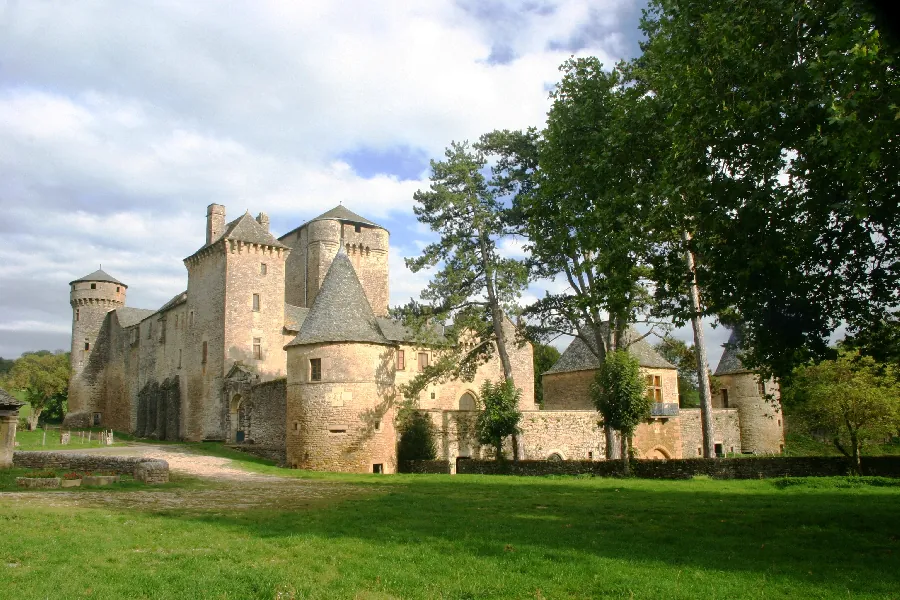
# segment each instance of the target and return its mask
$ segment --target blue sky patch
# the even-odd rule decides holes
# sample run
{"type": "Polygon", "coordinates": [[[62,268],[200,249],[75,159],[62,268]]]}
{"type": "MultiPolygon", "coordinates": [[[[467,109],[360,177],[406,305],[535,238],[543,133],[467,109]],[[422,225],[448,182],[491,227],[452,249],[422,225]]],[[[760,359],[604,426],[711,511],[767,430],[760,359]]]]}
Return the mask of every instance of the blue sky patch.
{"type": "Polygon", "coordinates": [[[365,178],[371,178],[381,174],[395,176],[401,180],[419,179],[423,172],[429,168],[429,160],[427,152],[423,149],[406,146],[397,146],[390,148],[382,149],[360,148],[342,154],[338,157],[349,164],[357,174],[365,178]]]}

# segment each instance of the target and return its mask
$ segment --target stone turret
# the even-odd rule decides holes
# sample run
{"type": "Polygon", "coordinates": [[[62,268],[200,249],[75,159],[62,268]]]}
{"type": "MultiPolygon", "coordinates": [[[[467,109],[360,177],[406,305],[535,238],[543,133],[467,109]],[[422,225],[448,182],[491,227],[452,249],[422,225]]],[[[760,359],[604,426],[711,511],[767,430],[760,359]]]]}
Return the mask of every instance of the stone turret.
{"type": "Polygon", "coordinates": [[[314,302],[296,338],[287,345],[287,430],[286,437],[287,463],[294,468],[331,471],[392,473],[396,471],[394,416],[394,346],[384,337],[346,250],[336,253],[314,302]]]}
{"type": "Polygon", "coordinates": [[[744,366],[740,358],[741,340],[737,332],[732,332],[714,374],[721,384],[713,404],[719,408],[737,408],[739,415],[742,453],[769,454],[782,452],[784,448],[784,428],[780,400],[780,389],[774,379],[762,381],[758,375],[744,366]]]}
{"type": "Polygon", "coordinates": [[[388,258],[389,252],[389,231],[342,206],[337,206],[278,239],[295,249],[287,263],[285,302],[300,307],[311,307],[316,299],[332,261],[340,249],[344,250],[353,266],[374,314],[378,316],[387,316],[389,296],[388,258]]]}
{"type": "Polygon", "coordinates": [[[91,423],[91,412],[94,397],[100,390],[96,389],[100,384],[89,368],[91,358],[97,347],[102,327],[108,313],[125,305],[127,285],[109,275],[101,269],[74,281],[70,282],[70,304],[73,310],[72,327],[72,340],[70,360],[72,372],[69,384],[67,425],[86,425],[91,423]]]}

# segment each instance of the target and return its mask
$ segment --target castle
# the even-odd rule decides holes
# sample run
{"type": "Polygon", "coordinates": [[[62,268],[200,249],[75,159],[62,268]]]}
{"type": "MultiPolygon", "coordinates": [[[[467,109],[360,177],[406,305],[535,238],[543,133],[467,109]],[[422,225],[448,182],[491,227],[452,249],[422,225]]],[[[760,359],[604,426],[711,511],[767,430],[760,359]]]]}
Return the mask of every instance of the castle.
{"type": "MultiPolygon", "coordinates": [[[[399,385],[410,380],[434,359],[432,349],[416,344],[410,331],[389,316],[389,231],[340,205],[276,239],[269,231],[268,216],[246,214],[226,223],[225,206],[208,206],[205,244],[185,260],[187,288],[155,311],[126,307],[127,285],[101,270],[71,282],[72,370],[66,427],[97,425],[163,440],[220,440],[247,445],[292,467],[322,470],[389,473],[397,470],[395,420],[399,385]]],[[[535,406],[532,346],[510,344],[509,353],[523,413],[519,449],[522,458],[602,460],[605,441],[587,390],[597,366],[592,354],[577,338],[543,379],[544,407],[535,406]]],[[[698,411],[678,408],[677,371],[641,339],[628,348],[640,361],[655,401],[652,418],[638,428],[633,445],[639,456],[657,458],[696,457],[700,436],[698,411]]],[[[780,411],[765,402],[754,375],[742,368],[733,349],[723,357],[728,378],[715,411],[717,452],[779,452],[782,436],[780,411]]],[[[430,416],[439,432],[438,456],[449,462],[482,455],[473,433],[479,387],[485,380],[499,381],[503,371],[496,355],[477,370],[472,381],[453,380],[430,385],[418,396],[418,408],[430,416]]]]}

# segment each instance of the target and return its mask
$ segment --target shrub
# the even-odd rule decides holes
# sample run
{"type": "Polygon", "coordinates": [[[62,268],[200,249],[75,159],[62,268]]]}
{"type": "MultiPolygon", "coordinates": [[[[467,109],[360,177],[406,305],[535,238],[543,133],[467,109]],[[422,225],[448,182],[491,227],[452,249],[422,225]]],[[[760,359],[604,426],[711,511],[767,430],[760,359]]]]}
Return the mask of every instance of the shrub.
{"type": "Polygon", "coordinates": [[[56,472],[51,470],[43,470],[41,471],[31,471],[26,473],[21,477],[30,478],[56,478],[57,476],[56,472]]]}
{"type": "Polygon", "coordinates": [[[435,427],[430,417],[424,413],[414,410],[402,411],[398,418],[397,428],[400,434],[397,453],[399,461],[424,460],[434,460],[437,456],[435,439],[436,435],[435,427]]]}

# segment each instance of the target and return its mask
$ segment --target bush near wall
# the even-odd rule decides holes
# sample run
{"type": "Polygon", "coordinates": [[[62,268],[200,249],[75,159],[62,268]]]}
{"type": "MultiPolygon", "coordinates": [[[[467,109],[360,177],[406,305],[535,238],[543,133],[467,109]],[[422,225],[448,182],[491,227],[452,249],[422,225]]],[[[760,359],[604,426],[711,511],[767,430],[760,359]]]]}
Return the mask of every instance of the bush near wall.
{"type": "Polygon", "coordinates": [[[415,460],[411,461],[398,461],[398,472],[403,473],[426,474],[450,474],[451,468],[449,461],[433,460],[415,460]]]}
{"type": "MultiPolygon", "coordinates": [[[[752,479],[786,477],[829,476],[843,476],[848,474],[849,468],[846,459],[842,457],[746,457],[748,458],[717,459],[631,460],[632,477],[658,479],[688,479],[694,476],[707,476],[717,479],[752,479]]],[[[492,461],[462,460],[457,467],[457,474],[499,474],[528,476],[565,475],[621,476],[621,461],[492,461]]],[[[900,457],[896,456],[862,457],[862,475],[900,477],[900,457]]]]}

